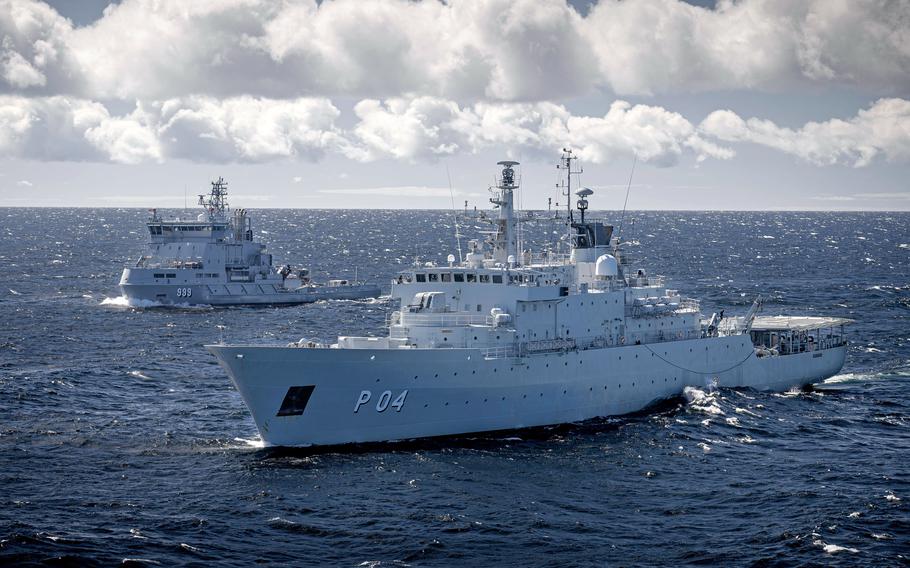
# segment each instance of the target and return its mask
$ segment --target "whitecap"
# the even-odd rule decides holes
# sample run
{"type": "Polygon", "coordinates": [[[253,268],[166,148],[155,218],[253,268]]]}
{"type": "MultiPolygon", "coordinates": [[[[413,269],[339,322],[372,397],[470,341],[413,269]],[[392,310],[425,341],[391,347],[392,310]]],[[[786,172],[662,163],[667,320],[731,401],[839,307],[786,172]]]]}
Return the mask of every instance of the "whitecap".
{"type": "Polygon", "coordinates": [[[129,375],[134,377],[143,379],[147,380],[151,380],[151,377],[148,376],[141,372],[141,371],[134,370],[129,372],[129,375]]]}
{"type": "Polygon", "coordinates": [[[892,492],[888,491],[884,496],[885,499],[889,501],[896,502],[900,502],[901,498],[897,496],[892,492]]]}
{"type": "Polygon", "coordinates": [[[717,403],[717,397],[716,393],[708,393],[695,387],[688,386],[684,388],[683,394],[688,401],[688,407],[694,411],[712,415],[724,415],[723,411],[717,403]]]}
{"type": "Polygon", "coordinates": [[[854,548],[841,546],[833,544],[827,544],[820,540],[816,540],[812,543],[822,548],[826,554],[835,554],[841,552],[846,552],[857,553],[860,551],[854,548]]]}
{"type": "Polygon", "coordinates": [[[737,407],[733,410],[737,413],[754,417],[759,418],[762,416],[758,414],[747,409],[739,407],[737,407]]]}
{"type": "Polygon", "coordinates": [[[193,546],[186,543],[180,543],[180,547],[185,550],[187,550],[193,552],[199,552],[198,548],[193,546]]]}

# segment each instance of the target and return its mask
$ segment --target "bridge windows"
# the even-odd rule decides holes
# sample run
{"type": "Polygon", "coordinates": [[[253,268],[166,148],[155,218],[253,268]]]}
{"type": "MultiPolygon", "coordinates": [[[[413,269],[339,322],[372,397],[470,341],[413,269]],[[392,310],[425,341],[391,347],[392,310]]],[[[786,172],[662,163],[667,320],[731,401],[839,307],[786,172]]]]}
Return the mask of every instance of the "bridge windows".
{"type": "Polygon", "coordinates": [[[462,273],[456,273],[452,275],[455,282],[464,282],[464,276],[466,276],[462,273]]]}
{"type": "Polygon", "coordinates": [[[426,282],[426,275],[422,273],[416,273],[415,276],[415,281],[419,283],[423,283],[426,282]]]}
{"type": "Polygon", "coordinates": [[[503,283],[503,279],[502,275],[493,275],[492,278],[492,282],[495,284],[501,284],[503,283]]]}
{"type": "Polygon", "coordinates": [[[441,281],[444,282],[451,282],[452,278],[452,274],[450,273],[442,273],[441,276],[441,281]]]}
{"type": "Polygon", "coordinates": [[[467,276],[467,282],[469,283],[473,283],[477,281],[477,275],[474,273],[467,273],[466,278],[467,276]]]}
{"type": "MultiPolygon", "coordinates": [[[[489,283],[490,281],[490,275],[486,274],[480,274],[479,279],[480,283],[489,283]]],[[[501,281],[501,276],[500,279],[501,281]]]]}
{"type": "Polygon", "coordinates": [[[435,273],[429,273],[428,276],[428,281],[431,282],[437,282],[439,279],[439,275],[435,273]]]}

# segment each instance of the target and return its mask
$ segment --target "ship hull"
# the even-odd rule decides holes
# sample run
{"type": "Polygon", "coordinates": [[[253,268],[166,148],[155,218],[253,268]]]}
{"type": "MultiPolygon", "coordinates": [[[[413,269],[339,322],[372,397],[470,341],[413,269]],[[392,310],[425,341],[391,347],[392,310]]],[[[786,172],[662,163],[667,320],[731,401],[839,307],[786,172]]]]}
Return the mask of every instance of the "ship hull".
{"type": "Polygon", "coordinates": [[[480,349],[317,349],[253,346],[208,346],[228,373],[249,408],[265,444],[273,446],[311,446],[390,441],[546,426],[637,412],[658,401],[679,396],[686,387],[735,387],[782,391],[818,382],[836,374],[844,365],[845,347],[774,357],[757,358],[748,336],[725,337],[530,355],[519,358],[486,358],[480,349]]]}
{"type": "Polygon", "coordinates": [[[166,305],[207,305],[218,306],[241,305],[285,305],[311,303],[326,300],[376,298],[382,293],[377,285],[355,285],[331,287],[312,287],[295,290],[282,289],[275,285],[269,284],[261,285],[250,283],[233,283],[216,285],[146,284],[120,284],[121,294],[132,303],[139,305],[144,303],[166,305]]]}

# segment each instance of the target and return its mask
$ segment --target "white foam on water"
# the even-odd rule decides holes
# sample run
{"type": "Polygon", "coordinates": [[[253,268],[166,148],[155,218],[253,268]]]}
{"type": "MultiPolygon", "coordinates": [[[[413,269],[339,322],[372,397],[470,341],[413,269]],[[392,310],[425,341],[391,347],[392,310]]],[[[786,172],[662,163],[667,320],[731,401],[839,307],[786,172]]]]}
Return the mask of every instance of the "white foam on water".
{"type": "Polygon", "coordinates": [[[726,424],[732,426],[736,427],[740,427],[740,423],[737,417],[727,417],[726,420],[726,424]]]}
{"type": "Polygon", "coordinates": [[[199,550],[198,548],[193,546],[186,543],[180,543],[180,547],[185,550],[187,550],[193,552],[198,552],[199,550]]]}
{"type": "Polygon", "coordinates": [[[884,496],[885,499],[889,501],[896,502],[900,502],[901,498],[897,496],[892,492],[888,491],[884,496]]]}
{"type": "Polygon", "coordinates": [[[147,380],[151,380],[151,377],[148,376],[141,372],[141,371],[134,370],[129,372],[129,375],[134,377],[143,379],[147,380]]]}
{"type": "Polygon", "coordinates": [[[831,377],[822,382],[825,384],[835,384],[859,381],[867,381],[875,378],[875,375],[862,373],[843,373],[831,377]]]}
{"type": "Polygon", "coordinates": [[[141,300],[131,299],[124,296],[120,296],[113,298],[106,297],[101,301],[101,305],[116,307],[133,308],[137,307],[142,308],[159,307],[163,305],[161,303],[149,300],[141,300]]]}
{"type": "Polygon", "coordinates": [[[702,452],[707,453],[711,451],[711,446],[706,443],[702,442],[697,445],[704,451],[702,452]]]}
{"type": "Polygon", "coordinates": [[[739,414],[746,415],[758,418],[761,418],[761,415],[758,414],[747,409],[739,407],[734,408],[735,413],[739,414]]]}
{"type": "Polygon", "coordinates": [[[260,449],[265,447],[264,441],[260,438],[250,439],[246,439],[237,437],[233,440],[245,445],[248,447],[260,449]]]}
{"type": "Polygon", "coordinates": [[[21,293],[15,290],[11,289],[9,289],[9,291],[12,295],[16,295],[17,296],[22,295],[21,293]]]}
{"type": "Polygon", "coordinates": [[[683,393],[688,402],[688,406],[691,410],[711,415],[721,416],[725,414],[717,403],[717,397],[716,393],[708,393],[695,387],[688,386],[684,388],[683,393]]]}
{"type": "Polygon", "coordinates": [[[823,541],[817,539],[813,541],[814,545],[822,548],[825,553],[830,554],[834,554],[842,552],[858,553],[860,551],[858,549],[831,544],[824,543],[823,541]]]}
{"type": "Polygon", "coordinates": [[[861,516],[861,512],[857,511],[853,512],[851,512],[848,516],[848,518],[858,518],[861,516]]]}

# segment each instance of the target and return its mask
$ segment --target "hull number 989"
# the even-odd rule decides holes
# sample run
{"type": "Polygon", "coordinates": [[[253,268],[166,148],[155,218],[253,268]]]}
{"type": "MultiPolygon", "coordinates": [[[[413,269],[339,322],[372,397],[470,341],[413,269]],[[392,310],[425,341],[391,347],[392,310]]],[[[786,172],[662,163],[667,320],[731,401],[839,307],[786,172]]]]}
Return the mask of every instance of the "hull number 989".
{"type": "Polygon", "coordinates": [[[179,297],[187,297],[187,298],[192,296],[192,288],[188,287],[186,288],[177,288],[176,295],[179,297]]]}
{"type": "MultiPolygon", "coordinates": [[[[389,407],[393,408],[396,412],[400,412],[405,402],[409,390],[403,390],[393,401],[393,392],[388,390],[381,393],[376,400],[375,411],[380,413],[386,411],[389,407]]],[[[354,413],[358,413],[361,407],[370,402],[372,398],[372,393],[368,390],[362,390],[354,406],[354,413]]]]}

